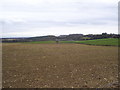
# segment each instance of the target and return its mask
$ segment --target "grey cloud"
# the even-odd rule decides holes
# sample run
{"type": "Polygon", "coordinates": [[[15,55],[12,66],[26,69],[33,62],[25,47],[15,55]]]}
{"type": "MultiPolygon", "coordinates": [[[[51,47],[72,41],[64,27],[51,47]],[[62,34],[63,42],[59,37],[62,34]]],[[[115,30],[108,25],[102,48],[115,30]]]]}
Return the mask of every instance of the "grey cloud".
{"type": "MultiPolygon", "coordinates": [[[[86,25],[102,26],[104,25],[117,26],[117,3],[113,3],[95,2],[95,0],[88,0],[84,1],[76,0],[71,2],[55,3],[51,3],[37,4],[31,5],[33,4],[14,3],[5,3],[3,6],[2,4],[3,8],[4,9],[0,10],[3,13],[4,19],[0,21],[1,25],[2,23],[4,27],[3,33],[16,32],[22,32],[27,31],[29,32],[31,28],[48,28],[49,30],[49,27],[76,27],[84,25],[88,26],[86,25]]],[[[0,14],[0,20],[2,17],[0,14]]],[[[114,33],[114,30],[113,31],[114,33]]]]}

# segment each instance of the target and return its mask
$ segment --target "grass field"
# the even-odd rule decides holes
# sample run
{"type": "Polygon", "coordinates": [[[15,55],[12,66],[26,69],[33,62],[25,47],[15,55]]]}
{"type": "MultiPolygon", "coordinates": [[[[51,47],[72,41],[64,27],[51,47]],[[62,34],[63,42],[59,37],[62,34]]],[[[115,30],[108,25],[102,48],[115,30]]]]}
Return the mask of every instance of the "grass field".
{"type": "MultiPolygon", "coordinates": [[[[112,38],[108,38],[106,39],[101,39],[91,40],[77,41],[59,41],[59,43],[74,43],[83,44],[94,45],[107,46],[118,46],[118,39],[112,38]]],[[[54,41],[35,41],[33,42],[27,42],[28,43],[34,43],[32,44],[36,43],[37,45],[37,43],[39,44],[43,44],[47,43],[45,44],[53,43],[57,43],[54,41]]],[[[119,44],[119,46],[120,46],[120,45],[119,44]]],[[[25,42],[25,43],[26,43],[26,42],[25,42]]]]}
{"type": "Polygon", "coordinates": [[[95,87],[93,88],[104,87],[112,87],[109,85],[113,85],[110,83],[114,83],[117,82],[118,74],[118,47],[101,46],[97,46],[78,44],[39,44],[19,43],[3,43],[3,51],[2,53],[3,57],[2,61],[3,67],[2,66],[3,72],[3,87],[6,88],[90,88],[95,87]]]}
{"type": "Polygon", "coordinates": [[[54,41],[34,41],[30,42],[24,42],[24,43],[37,44],[48,44],[51,43],[49,44],[53,43],[57,43],[54,41]]]}
{"type": "Polygon", "coordinates": [[[112,46],[118,46],[118,39],[110,38],[106,39],[100,39],[92,40],[80,41],[76,41],[76,43],[86,44],[93,45],[99,45],[112,46]]]}

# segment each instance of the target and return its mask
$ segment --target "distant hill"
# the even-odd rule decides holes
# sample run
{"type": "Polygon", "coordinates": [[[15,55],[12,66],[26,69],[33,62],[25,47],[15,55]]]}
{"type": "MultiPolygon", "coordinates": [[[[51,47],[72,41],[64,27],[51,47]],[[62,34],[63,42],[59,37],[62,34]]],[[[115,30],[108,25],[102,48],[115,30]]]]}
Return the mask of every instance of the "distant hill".
{"type": "Polygon", "coordinates": [[[27,38],[27,40],[34,41],[55,41],[57,37],[52,35],[50,35],[46,36],[34,37],[27,38]]]}
{"type": "Polygon", "coordinates": [[[42,36],[32,37],[24,38],[25,37],[21,38],[23,37],[19,38],[2,38],[2,42],[24,42],[39,41],[75,41],[90,40],[98,39],[109,38],[120,38],[120,35],[118,34],[111,34],[103,33],[101,34],[90,34],[86,35],[80,34],[74,34],[64,35],[56,36],[52,35],[42,36]]]}

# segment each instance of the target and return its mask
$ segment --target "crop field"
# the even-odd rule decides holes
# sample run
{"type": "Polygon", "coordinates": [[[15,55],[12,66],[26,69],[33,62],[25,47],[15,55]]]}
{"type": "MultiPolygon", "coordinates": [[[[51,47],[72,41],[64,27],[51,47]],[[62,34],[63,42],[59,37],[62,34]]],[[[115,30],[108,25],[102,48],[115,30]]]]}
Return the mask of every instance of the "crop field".
{"type": "MultiPolygon", "coordinates": [[[[100,39],[90,40],[76,41],[59,41],[59,43],[73,43],[84,44],[93,45],[106,46],[120,46],[118,42],[119,42],[119,39],[113,38],[108,38],[106,39],[100,39]]],[[[38,44],[43,44],[56,43],[55,41],[35,41],[31,42],[24,42],[26,43],[36,44],[34,43],[38,44]]]]}
{"type": "Polygon", "coordinates": [[[93,40],[79,41],[75,42],[78,43],[91,45],[95,45],[108,46],[118,46],[119,45],[118,41],[119,39],[112,38],[108,38],[106,39],[99,39],[93,40]]]}
{"type": "Polygon", "coordinates": [[[78,44],[71,43],[67,43],[65,44],[61,43],[55,44],[57,43],[53,43],[45,44],[47,43],[42,44],[36,43],[33,44],[29,43],[3,43],[2,60],[3,68],[2,66],[3,72],[3,79],[2,77],[3,88],[98,88],[115,87],[116,84],[118,80],[118,47],[112,46],[97,46],[78,44]]]}
{"type": "Polygon", "coordinates": [[[30,42],[22,42],[24,43],[37,44],[48,44],[51,43],[49,44],[53,43],[57,43],[54,41],[34,41],[30,42]]]}

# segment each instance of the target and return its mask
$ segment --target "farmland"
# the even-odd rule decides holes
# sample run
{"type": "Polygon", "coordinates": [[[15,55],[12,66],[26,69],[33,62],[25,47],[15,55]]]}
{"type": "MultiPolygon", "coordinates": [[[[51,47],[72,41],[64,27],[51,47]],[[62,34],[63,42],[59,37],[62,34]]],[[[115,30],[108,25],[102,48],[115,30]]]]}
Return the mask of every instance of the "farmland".
{"type": "Polygon", "coordinates": [[[28,43],[3,43],[3,54],[2,52],[3,58],[2,60],[3,64],[3,87],[6,88],[90,88],[95,87],[93,88],[104,87],[110,87],[111,83],[117,82],[118,74],[118,47],[110,46],[95,46],[79,44],[71,43],[62,43],[58,44],[54,43],[42,43],[44,44],[36,43],[32,43],[34,44],[28,43]]]}
{"type": "MultiPolygon", "coordinates": [[[[59,43],[71,43],[84,44],[93,45],[106,46],[118,46],[119,43],[118,42],[119,39],[113,38],[108,38],[106,39],[100,39],[90,40],[76,41],[59,41],[59,43]]],[[[47,43],[45,44],[53,43],[57,43],[54,41],[35,41],[31,42],[24,42],[27,43],[36,44],[34,43],[38,44],[36,43],[40,44],[44,44],[47,43]]],[[[119,44],[119,46],[120,46],[120,45],[119,44]]]]}
{"type": "Polygon", "coordinates": [[[94,40],[80,41],[79,41],[75,43],[87,44],[91,45],[95,45],[108,46],[118,46],[118,39],[112,38],[108,38],[106,39],[98,39],[94,40]]]}
{"type": "Polygon", "coordinates": [[[91,40],[77,41],[61,41],[61,43],[73,43],[84,44],[93,45],[106,46],[118,46],[118,39],[112,38],[108,38],[106,39],[99,39],[91,40]]]}

